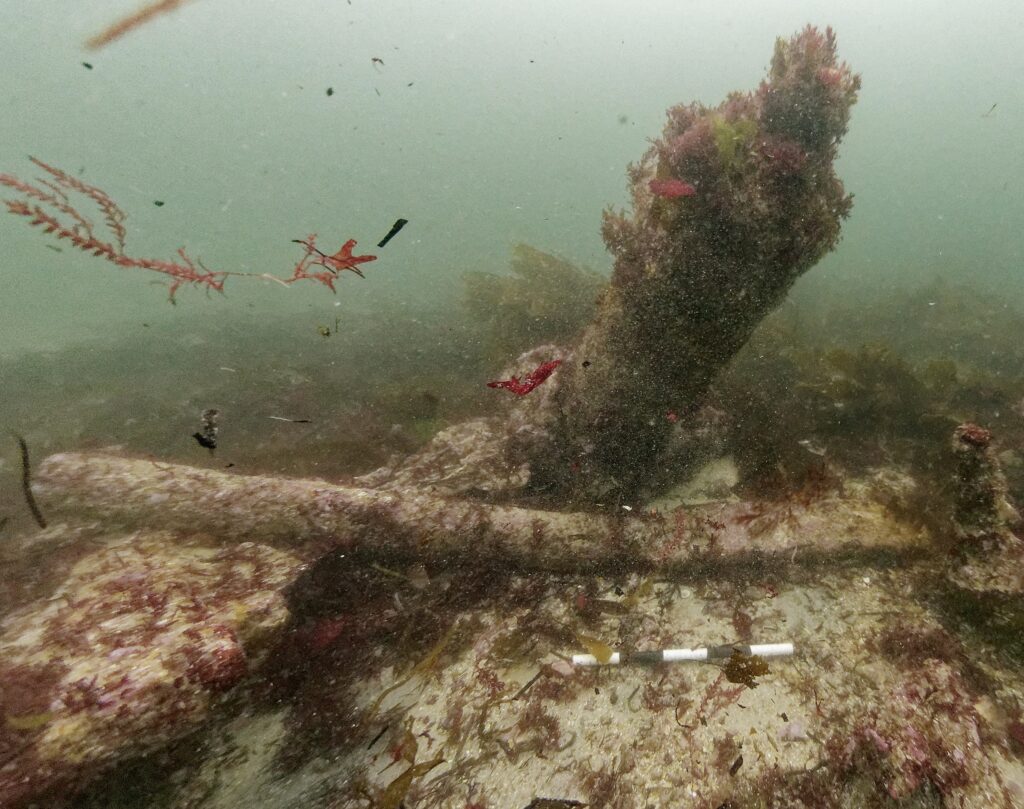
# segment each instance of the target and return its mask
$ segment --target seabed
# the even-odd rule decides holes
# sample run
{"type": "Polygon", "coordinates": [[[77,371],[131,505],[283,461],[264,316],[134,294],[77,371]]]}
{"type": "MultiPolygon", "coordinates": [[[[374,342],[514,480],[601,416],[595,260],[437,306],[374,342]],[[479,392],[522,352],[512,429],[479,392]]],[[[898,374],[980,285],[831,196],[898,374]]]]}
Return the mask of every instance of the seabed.
{"type": "MultiPolygon", "coordinates": [[[[790,505],[759,513],[764,544],[797,548],[802,524],[828,511],[861,548],[829,559],[802,553],[719,560],[687,575],[580,576],[374,565],[358,571],[344,553],[331,553],[303,574],[289,599],[290,621],[276,604],[222,606],[225,619],[243,623],[260,614],[262,630],[276,633],[279,645],[250,677],[204,707],[190,729],[138,760],[120,749],[111,768],[74,805],[114,807],[393,807],[558,807],[965,806],[1015,806],[1024,801],[1024,732],[1017,699],[1021,686],[1020,598],[1011,593],[976,592],[952,583],[953,560],[871,498],[872,487],[848,482],[843,492],[806,507],[790,505]],[[596,640],[619,649],[640,650],[738,643],[793,642],[795,656],[769,660],[769,671],[748,683],[730,682],[720,665],[690,663],[573,668],[566,659],[596,640]]],[[[211,550],[213,538],[139,533],[120,538],[111,547],[130,564],[133,546],[155,560],[154,543],[173,544],[180,565],[233,558],[252,574],[252,560],[211,550]]],[[[694,501],[715,488],[729,461],[720,459],[680,491],[694,501]]],[[[670,497],[655,504],[668,516],[689,508],[670,497]]],[[[254,545],[243,552],[262,556],[279,552],[254,545]]],[[[8,642],[17,614],[4,622],[8,642]]]]}

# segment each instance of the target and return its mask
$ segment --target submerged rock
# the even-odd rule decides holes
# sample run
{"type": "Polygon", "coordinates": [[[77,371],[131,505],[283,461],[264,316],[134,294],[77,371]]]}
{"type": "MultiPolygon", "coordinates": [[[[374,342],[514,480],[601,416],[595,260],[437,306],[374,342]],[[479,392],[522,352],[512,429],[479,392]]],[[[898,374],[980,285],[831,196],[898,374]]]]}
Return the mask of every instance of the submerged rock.
{"type": "Polygon", "coordinates": [[[185,541],[167,532],[133,534],[105,542],[102,548],[80,559],[53,594],[8,616],[0,626],[0,806],[14,808],[57,792],[72,792],[114,763],[155,750],[195,729],[208,718],[219,696],[239,682],[256,666],[289,615],[281,589],[295,578],[301,565],[294,557],[265,546],[246,542],[222,549],[185,541]]]}

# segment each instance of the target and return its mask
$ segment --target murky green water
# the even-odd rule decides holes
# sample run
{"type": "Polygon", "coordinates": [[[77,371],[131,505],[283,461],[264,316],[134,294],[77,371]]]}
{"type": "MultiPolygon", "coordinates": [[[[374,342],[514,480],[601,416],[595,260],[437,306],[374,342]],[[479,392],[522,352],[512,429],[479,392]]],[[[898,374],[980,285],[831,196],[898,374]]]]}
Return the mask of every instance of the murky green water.
{"type": "MultiPolygon", "coordinates": [[[[0,2],[0,199],[40,199],[71,223],[61,238],[16,203],[0,215],[0,632],[9,668],[0,668],[0,804],[144,807],[527,806],[701,806],[1024,806],[1020,591],[948,573],[957,472],[949,447],[956,425],[971,422],[991,431],[1008,510],[1024,502],[1024,201],[1022,9],[1007,0],[972,3],[676,2],[423,2],[190,0],[95,50],[86,41],[134,9],[131,0],[0,2]],[[438,431],[507,411],[507,393],[486,388],[524,350],[550,341],[565,345],[590,319],[613,264],[600,235],[602,210],[630,206],[626,170],[661,132],[667,107],[757,89],[776,41],[810,24],[836,29],[840,55],[863,79],[835,170],[855,200],[838,248],[807,273],[689,412],[666,412],[676,436],[647,490],[662,516],[631,499],[594,505],[600,515],[704,525],[700,567],[542,572],[506,564],[498,550],[481,573],[389,550],[366,566],[346,556],[346,538],[317,536],[317,553],[269,541],[305,572],[270,606],[195,585],[233,562],[246,577],[262,563],[232,558],[197,506],[197,532],[133,536],[131,520],[63,511],[54,495],[40,497],[50,533],[36,534],[25,482],[52,453],[105,451],[221,473],[311,478],[343,484],[422,449],[438,431]],[[68,717],[104,715],[88,655],[57,636],[92,583],[177,615],[198,598],[246,641],[257,612],[269,637],[240,684],[189,671],[217,696],[144,755],[66,740],[100,731],[68,717]],[[716,669],[557,674],[583,638],[649,648],[796,638],[799,659],[741,695],[724,690],[716,669]],[[735,509],[752,545],[778,543],[778,556],[719,558],[715,515],[695,518],[686,509],[713,502],[735,509]],[[353,254],[378,257],[327,280],[288,283],[311,232],[328,258],[354,238],[353,254]],[[102,232],[106,199],[123,209],[127,261],[104,261],[72,207],[102,232]],[[808,553],[800,536],[832,525],[870,536],[864,557],[808,553]],[[136,561],[180,541],[184,574],[141,587],[136,561]],[[169,301],[167,263],[215,273],[224,293],[185,283],[169,301]],[[18,791],[25,755],[40,755],[41,788],[18,791]],[[209,409],[219,411],[215,453],[195,438],[209,409]],[[47,763],[41,739],[63,721],[59,763],[47,763]],[[875,541],[895,524],[921,533],[910,543],[875,541]],[[64,698],[45,691],[66,663],[64,698]],[[400,217],[409,222],[385,247],[375,247],[400,217]],[[119,579],[109,568],[119,553],[132,560],[119,579]],[[44,613],[54,630],[24,629],[44,613]]],[[[578,504],[503,495],[481,484],[475,502],[565,511],[578,504]]],[[[114,663],[152,641],[113,642],[113,623],[87,638],[114,663]]],[[[1014,568],[1020,523],[1007,516],[997,575],[1014,568]]],[[[381,543],[409,528],[396,517],[381,543]]]]}

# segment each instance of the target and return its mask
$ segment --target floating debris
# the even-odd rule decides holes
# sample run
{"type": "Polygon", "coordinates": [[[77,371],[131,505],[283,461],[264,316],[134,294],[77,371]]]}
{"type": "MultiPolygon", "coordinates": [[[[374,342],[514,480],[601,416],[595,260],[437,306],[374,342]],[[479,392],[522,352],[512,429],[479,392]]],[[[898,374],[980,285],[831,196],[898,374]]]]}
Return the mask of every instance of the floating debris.
{"type": "Polygon", "coordinates": [[[89,50],[97,50],[116,40],[160,15],[173,11],[190,0],[157,0],[145,4],[136,10],[110,25],[103,31],[87,40],[85,44],[89,50]]]}
{"type": "Polygon", "coordinates": [[[356,239],[348,239],[334,255],[328,255],[319,250],[315,245],[315,234],[311,234],[306,240],[292,239],[293,242],[304,246],[307,252],[296,268],[295,278],[314,277],[326,284],[333,290],[333,285],[318,275],[305,274],[304,269],[306,264],[324,266],[330,272],[330,278],[336,277],[342,270],[350,270],[362,278],[366,277],[357,265],[376,260],[376,255],[353,256],[352,252],[357,243],[356,239]],[[315,253],[319,258],[309,258],[315,253]]]}
{"type": "Polygon", "coordinates": [[[15,434],[15,437],[18,442],[21,456],[22,466],[22,488],[25,499],[31,513],[35,521],[39,527],[45,529],[47,525],[46,521],[42,515],[31,489],[31,474],[29,452],[27,444],[22,436],[15,434]]]}
{"type": "Polygon", "coordinates": [[[409,221],[403,218],[398,218],[389,231],[381,241],[377,243],[378,248],[383,248],[409,221]]]}
{"type": "Polygon", "coordinates": [[[193,434],[193,437],[199,445],[209,450],[212,455],[218,444],[218,435],[219,429],[218,424],[219,410],[215,409],[208,409],[203,411],[201,418],[201,431],[193,434]]]}
{"type": "Polygon", "coordinates": [[[268,416],[269,419],[287,422],[292,423],[312,423],[312,419],[294,419],[285,417],[273,416],[268,416]]]}

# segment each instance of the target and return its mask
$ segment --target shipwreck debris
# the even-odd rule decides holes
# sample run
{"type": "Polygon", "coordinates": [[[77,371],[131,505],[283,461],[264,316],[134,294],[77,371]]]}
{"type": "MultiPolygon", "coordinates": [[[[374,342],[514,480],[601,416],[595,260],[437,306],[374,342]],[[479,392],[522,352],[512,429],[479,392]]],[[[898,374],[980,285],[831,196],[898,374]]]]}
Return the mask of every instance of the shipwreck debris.
{"type": "Polygon", "coordinates": [[[992,446],[992,435],[990,431],[974,423],[964,423],[955,428],[952,445],[956,465],[953,513],[954,528],[958,539],[969,544],[975,544],[984,539],[997,538],[1006,534],[1011,524],[1019,520],[1019,516],[1007,500],[1008,486],[998,458],[992,446]]]}
{"type": "MultiPolygon", "coordinates": [[[[171,527],[215,533],[227,541],[282,541],[294,548],[326,538],[347,537],[350,549],[376,558],[450,566],[459,563],[511,564],[531,569],[578,572],[612,567],[616,570],[671,571],[707,557],[705,549],[679,540],[692,528],[646,518],[582,512],[560,512],[438,496],[411,485],[388,490],[334,485],[319,481],[235,474],[174,464],[154,466],[151,461],[98,454],[61,453],[43,460],[36,472],[37,481],[61,513],[79,515],[85,512],[137,526],[171,527]],[[312,527],[303,509],[316,502],[317,522],[312,527]],[[538,542],[538,537],[572,537],[567,542],[538,542]],[[459,525],[459,534],[437,528],[444,525],[459,525]],[[172,496],[155,498],[153,493],[167,493],[172,496]]],[[[757,560],[766,565],[785,551],[787,558],[808,561],[827,553],[832,560],[888,551],[890,559],[920,557],[926,550],[923,537],[914,526],[893,525],[878,508],[852,494],[846,500],[808,505],[804,531],[797,535],[785,531],[761,537],[754,544],[746,527],[730,524],[716,551],[719,558],[757,560]]],[[[735,507],[716,505],[691,510],[693,519],[726,516],[722,510],[735,507]]]]}
{"type": "Polygon", "coordinates": [[[510,458],[530,469],[526,492],[542,492],[550,499],[605,503],[614,497],[628,502],[648,486],[672,434],[665,412],[689,413],[766,316],[780,304],[795,281],[838,244],[841,225],[854,203],[832,168],[860,86],[860,78],[838,58],[835,34],[809,26],[788,40],[778,39],[767,77],[753,93],[732,93],[715,109],[698,103],[671,108],[663,134],[631,170],[632,211],[606,211],[601,234],[615,262],[610,286],[601,297],[595,319],[571,345],[575,355],[595,360],[585,374],[571,364],[555,382],[548,407],[526,407],[508,441],[510,458]],[[686,183],[701,190],[679,205],[663,196],[687,197],[686,183]]]}

